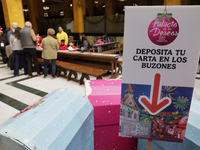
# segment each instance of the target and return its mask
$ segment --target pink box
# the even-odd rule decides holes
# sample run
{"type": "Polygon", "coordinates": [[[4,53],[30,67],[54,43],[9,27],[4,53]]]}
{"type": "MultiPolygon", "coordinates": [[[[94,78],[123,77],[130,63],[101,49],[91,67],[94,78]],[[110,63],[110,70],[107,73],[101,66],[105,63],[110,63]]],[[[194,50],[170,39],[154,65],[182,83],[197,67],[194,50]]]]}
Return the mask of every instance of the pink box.
{"type": "Polygon", "coordinates": [[[136,150],[137,148],[137,139],[133,138],[121,137],[118,136],[119,132],[120,107],[121,91],[121,80],[89,80],[91,81],[86,81],[85,86],[86,84],[86,95],[90,101],[94,108],[94,124],[95,128],[94,135],[94,144],[95,150],[136,150]]]}

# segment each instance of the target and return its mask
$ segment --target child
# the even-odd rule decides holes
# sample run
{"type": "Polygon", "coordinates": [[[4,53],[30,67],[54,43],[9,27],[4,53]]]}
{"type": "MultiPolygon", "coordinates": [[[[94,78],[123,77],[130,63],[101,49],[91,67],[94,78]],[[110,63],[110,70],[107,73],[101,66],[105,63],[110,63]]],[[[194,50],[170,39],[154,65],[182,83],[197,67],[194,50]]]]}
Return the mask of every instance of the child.
{"type": "Polygon", "coordinates": [[[67,50],[67,45],[65,45],[65,40],[61,40],[61,43],[59,43],[60,50],[67,50]]]}
{"type": "MultiPolygon", "coordinates": [[[[100,36],[97,41],[97,44],[103,44],[104,42],[103,43],[103,38],[104,37],[100,36]]],[[[98,52],[102,52],[102,46],[98,46],[97,48],[98,52]]]]}
{"type": "Polygon", "coordinates": [[[40,40],[36,43],[36,47],[42,48],[42,37],[38,34],[40,33],[35,32],[36,38],[40,40]]]}
{"type": "Polygon", "coordinates": [[[103,42],[103,38],[104,37],[100,36],[97,41],[97,44],[105,43],[103,42]]]}
{"type": "Polygon", "coordinates": [[[68,50],[73,51],[77,51],[78,48],[75,47],[73,42],[70,42],[69,45],[70,45],[68,49],[68,50]]]}

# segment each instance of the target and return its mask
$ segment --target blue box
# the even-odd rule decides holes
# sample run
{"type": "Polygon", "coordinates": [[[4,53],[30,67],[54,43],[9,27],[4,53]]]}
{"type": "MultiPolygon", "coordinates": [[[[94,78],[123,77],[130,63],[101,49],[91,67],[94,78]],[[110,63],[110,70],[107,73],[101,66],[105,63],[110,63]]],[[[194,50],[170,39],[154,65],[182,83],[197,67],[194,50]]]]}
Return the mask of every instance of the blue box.
{"type": "Polygon", "coordinates": [[[5,149],[18,150],[26,150],[28,149],[35,150],[94,150],[94,144],[93,133],[94,129],[93,108],[90,102],[84,95],[77,91],[70,89],[59,89],[52,92],[41,99],[32,105],[28,107],[15,116],[0,125],[0,147],[5,149]]]}
{"type": "MultiPolygon", "coordinates": [[[[200,120],[198,119],[200,116],[200,97],[193,95],[193,96],[190,109],[188,122],[187,124],[186,133],[184,141],[184,143],[167,142],[161,141],[152,141],[152,144],[151,149],[154,150],[199,150],[200,148],[200,120]]],[[[139,139],[138,142],[138,150],[146,150],[147,140],[141,139],[139,139]]]]}

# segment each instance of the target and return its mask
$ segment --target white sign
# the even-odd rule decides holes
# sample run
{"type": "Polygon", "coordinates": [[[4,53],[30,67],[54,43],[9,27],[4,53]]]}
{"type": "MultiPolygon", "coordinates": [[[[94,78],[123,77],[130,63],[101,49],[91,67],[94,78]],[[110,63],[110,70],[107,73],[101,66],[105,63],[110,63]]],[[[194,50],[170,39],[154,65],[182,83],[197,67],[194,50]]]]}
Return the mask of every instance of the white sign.
{"type": "Polygon", "coordinates": [[[179,129],[180,124],[187,121],[193,90],[199,57],[200,41],[200,20],[199,16],[200,12],[200,6],[159,6],[131,7],[129,6],[125,8],[125,24],[124,43],[123,64],[122,87],[121,108],[121,112],[125,111],[126,116],[121,113],[120,116],[121,119],[120,136],[131,136],[126,134],[125,127],[128,124],[138,124],[142,125],[145,121],[148,128],[145,132],[146,136],[134,136],[137,137],[164,140],[168,141],[183,142],[185,132],[186,124],[182,125],[182,129],[179,129]],[[139,121],[136,122],[127,117],[132,115],[134,111],[139,111],[139,121]],[[167,125],[177,126],[176,130],[174,130],[167,133],[171,127],[167,125]],[[176,139],[170,138],[169,134],[179,138],[176,139]],[[180,136],[176,136],[176,132],[181,132],[180,136]]]}

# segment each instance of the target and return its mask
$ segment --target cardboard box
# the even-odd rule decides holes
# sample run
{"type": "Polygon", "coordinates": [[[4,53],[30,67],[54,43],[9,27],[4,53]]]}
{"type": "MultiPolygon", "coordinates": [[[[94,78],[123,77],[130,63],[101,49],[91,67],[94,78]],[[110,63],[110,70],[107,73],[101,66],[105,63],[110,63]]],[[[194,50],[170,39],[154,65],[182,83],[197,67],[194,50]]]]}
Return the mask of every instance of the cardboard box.
{"type": "Polygon", "coordinates": [[[10,119],[0,125],[0,147],[1,147],[13,150],[24,150],[28,149],[35,150],[65,150],[94,150],[93,139],[94,122],[93,119],[93,108],[91,104],[87,98],[82,94],[74,90],[70,89],[58,89],[47,95],[32,105],[28,107],[10,119]]]}
{"type": "Polygon", "coordinates": [[[95,150],[136,150],[137,148],[137,139],[129,138],[119,137],[119,121],[120,109],[121,87],[121,80],[91,80],[85,82],[86,88],[86,95],[90,101],[94,108],[94,124],[95,128],[94,135],[94,146],[95,150]]]}

